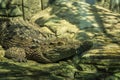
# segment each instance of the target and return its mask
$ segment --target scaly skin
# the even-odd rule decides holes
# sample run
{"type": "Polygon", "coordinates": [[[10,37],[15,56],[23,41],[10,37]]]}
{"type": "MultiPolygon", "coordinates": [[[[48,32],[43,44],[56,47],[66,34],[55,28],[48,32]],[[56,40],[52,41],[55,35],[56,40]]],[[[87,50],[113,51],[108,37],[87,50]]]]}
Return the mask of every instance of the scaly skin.
{"type": "MultiPolygon", "coordinates": [[[[44,32],[44,33],[39,30],[35,29],[34,26],[30,26],[25,23],[26,24],[20,23],[19,23],[20,21],[18,20],[18,23],[14,21],[14,23],[10,21],[1,22],[2,25],[0,27],[1,28],[0,35],[0,43],[6,51],[6,54],[8,58],[11,58],[17,61],[23,62],[27,59],[36,60],[34,61],[45,63],[56,62],[63,59],[70,57],[76,54],[78,49],[80,48],[81,43],[79,41],[69,40],[62,38],[56,38],[56,36],[54,35],[49,34],[44,32]]],[[[82,47],[84,45],[83,43],[82,47]]]]}

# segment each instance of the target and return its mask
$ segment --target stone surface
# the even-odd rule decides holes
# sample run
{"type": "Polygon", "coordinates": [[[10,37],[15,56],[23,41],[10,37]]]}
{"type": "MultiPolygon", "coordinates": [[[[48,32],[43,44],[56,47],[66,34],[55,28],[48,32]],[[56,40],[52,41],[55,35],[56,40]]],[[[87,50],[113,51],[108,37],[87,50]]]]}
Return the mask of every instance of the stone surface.
{"type": "Polygon", "coordinates": [[[0,16],[11,17],[16,17],[23,16],[24,18],[24,19],[28,20],[35,14],[39,12],[43,9],[47,8],[49,5],[49,0],[33,0],[35,1],[31,0],[22,0],[24,1],[20,0],[0,0],[0,16]]]}
{"type": "Polygon", "coordinates": [[[4,58],[5,54],[5,50],[1,47],[3,46],[0,46],[0,61],[4,58]]]}

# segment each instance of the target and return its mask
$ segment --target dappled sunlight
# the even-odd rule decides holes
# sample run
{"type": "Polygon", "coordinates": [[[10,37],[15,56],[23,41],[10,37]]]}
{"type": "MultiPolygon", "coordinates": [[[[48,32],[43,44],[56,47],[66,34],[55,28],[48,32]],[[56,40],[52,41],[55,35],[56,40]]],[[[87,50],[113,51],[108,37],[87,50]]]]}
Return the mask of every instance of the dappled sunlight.
{"type": "MultiPolygon", "coordinates": [[[[24,5],[21,6],[25,9],[25,13],[20,16],[9,16],[10,15],[4,16],[2,12],[0,15],[0,53],[0,80],[10,80],[14,79],[21,80],[50,80],[109,80],[113,78],[115,80],[119,80],[120,76],[120,38],[119,33],[120,35],[120,14],[115,14],[111,11],[102,7],[96,5],[88,4],[79,0],[57,0],[48,6],[49,0],[41,0],[45,3],[41,11],[41,2],[37,0],[34,1],[30,0],[31,1],[26,0],[24,5]],[[26,19],[22,19],[24,15],[26,19]]],[[[22,10],[21,7],[17,5],[18,9],[22,10]]],[[[11,12],[7,14],[14,14],[11,12]]],[[[17,2],[15,4],[10,6],[14,6],[17,2]]],[[[21,1],[18,2],[21,3],[21,1]]]]}

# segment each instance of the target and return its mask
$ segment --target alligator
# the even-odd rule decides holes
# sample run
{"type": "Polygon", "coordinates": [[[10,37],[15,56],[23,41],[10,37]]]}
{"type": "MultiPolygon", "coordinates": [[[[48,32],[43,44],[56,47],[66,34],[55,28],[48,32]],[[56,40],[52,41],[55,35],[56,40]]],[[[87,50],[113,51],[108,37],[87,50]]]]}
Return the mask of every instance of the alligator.
{"type": "Polygon", "coordinates": [[[92,47],[93,43],[90,41],[86,41],[82,43],[80,41],[69,39],[61,38],[57,38],[55,34],[46,30],[46,31],[41,28],[40,27],[30,23],[21,19],[6,19],[4,20],[0,20],[0,45],[4,48],[6,52],[5,53],[5,57],[11,59],[12,59],[19,62],[26,62],[28,58],[28,60],[33,60],[40,63],[46,63],[57,62],[61,60],[66,59],[73,56],[79,52],[79,50],[85,51],[92,47]]]}

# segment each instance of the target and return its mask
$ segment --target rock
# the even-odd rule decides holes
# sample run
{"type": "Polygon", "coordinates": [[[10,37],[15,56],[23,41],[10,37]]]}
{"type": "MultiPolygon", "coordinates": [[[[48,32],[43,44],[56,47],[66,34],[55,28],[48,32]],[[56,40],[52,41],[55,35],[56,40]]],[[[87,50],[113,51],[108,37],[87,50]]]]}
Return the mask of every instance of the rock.
{"type": "Polygon", "coordinates": [[[1,6],[0,7],[1,13],[0,14],[1,16],[10,17],[18,17],[23,15],[22,10],[21,11],[20,6],[19,8],[17,4],[16,6],[14,2],[16,1],[12,0],[1,0],[0,3],[1,6]]]}
{"type": "Polygon", "coordinates": [[[43,9],[47,8],[51,3],[52,5],[54,1],[51,1],[51,2],[48,0],[41,0],[43,1],[39,0],[34,1],[32,0],[24,0],[22,3],[22,0],[0,0],[0,16],[13,17],[23,17],[28,20],[35,14],[42,10],[43,9]]]}
{"type": "Polygon", "coordinates": [[[100,59],[100,56],[101,56],[101,58],[103,58],[103,59],[105,58],[105,59],[109,59],[110,58],[110,59],[114,59],[116,55],[116,59],[117,59],[117,56],[118,56],[118,58],[120,57],[118,55],[119,55],[120,52],[119,48],[120,48],[120,46],[118,44],[105,44],[104,45],[99,47],[98,49],[93,49],[85,53],[83,53],[83,56],[82,57],[91,57],[92,58],[92,57],[95,58],[96,55],[96,59],[99,56],[100,59]],[[94,57],[93,56],[94,56],[94,57]],[[106,56],[106,57],[105,56],[106,56]],[[108,56],[108,57],[107,57],[108,56]],[[113,58],[112,58],[113,57],[113,58]]]}
{"type": "Polygon", "coordinates": [[[118,72],[113,75],[119,78],[120,78],[120,73],[118,72]]]}
{"type": "Polygon", "coordinates": [[[84,71],[93,73],[97,72],[97,70],[95,66],[91,64],[92,65],[86,64],[79,64],[79,66],[81,69],[81,71],[84,71]]]}
{"type": "Polygon", "coordinates": [[[11,10],[10,8],[8,11],[8,16],[11,17],[16,17],[24,15],[23,14],[23,13],[18,6],[13,6],[11,10]]]}
{"type": "Polygon", "coordinates": [[[7,6],[13,4],[13,2],[15,1],[11,0],[0,0],[0,9],[4,9],[9,7],[7,6]]]}
{"type": "Polygon", "coordinates": [[[114,76],[109,76],[104,79],[106,80],[119,80],[119,78],[114,76]]]}
{"type": "Polygon", "coordinates": [[[5,55],[5,51],[0,44],[0,61],[2,61],[5,55]]]}
{"type": "Polygon", "coordinates": [[[72,80],[74,79],[74,74],[76,70],[75,67],[67,63],[60,63],[60,66],[54,67],[50,69],[52,75],[53,74],[55,75],[53,76],[60,77],[63,79],[67,79],[68,78],[72,80]]]}
{"type": "Polygon", "coordinates": [[[85,72],[86,71],[78,71],[80,72],[76,72],[75,75],[75,79],[78,80],[80,79],[85,80],[92,80],[101,79],[101,75],[103,79],[104,75],[105,74],[100,73],[96,72],[98,73],[85,72]]]}

